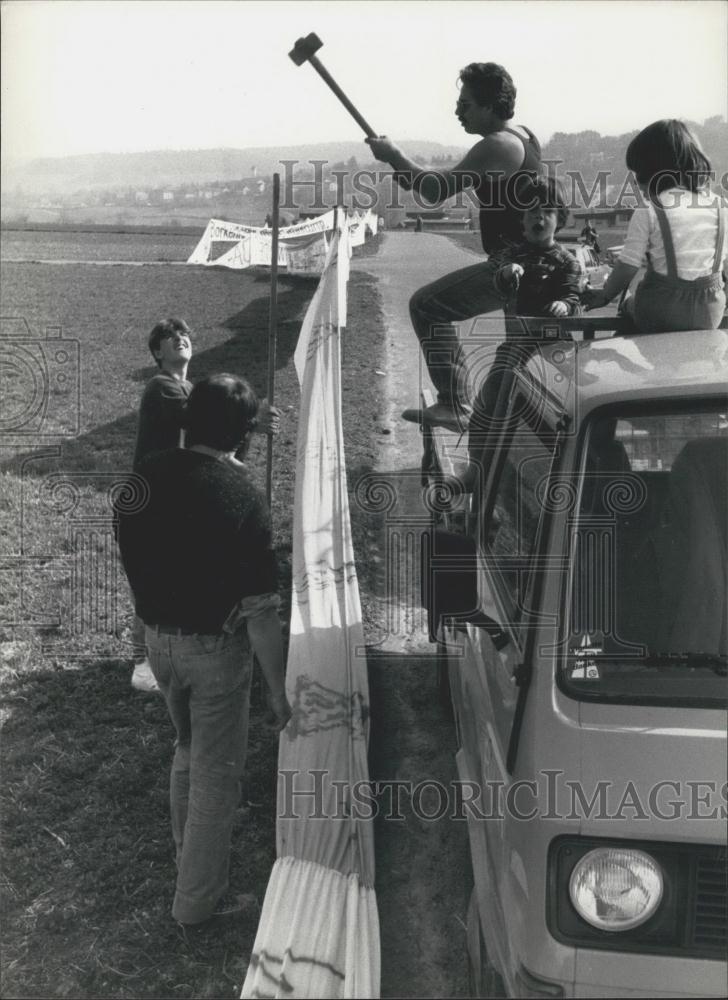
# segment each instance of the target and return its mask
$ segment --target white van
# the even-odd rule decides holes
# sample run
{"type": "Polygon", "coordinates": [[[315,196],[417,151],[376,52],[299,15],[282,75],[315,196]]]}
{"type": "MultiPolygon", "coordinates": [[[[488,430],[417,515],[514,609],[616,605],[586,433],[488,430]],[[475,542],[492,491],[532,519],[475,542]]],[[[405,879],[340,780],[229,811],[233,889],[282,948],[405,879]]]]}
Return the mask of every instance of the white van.
{"type": "MultiPolygon", "coordinates": [[[[728,332],[718,330],[550,344],[514,376],[499,431],[486,443],[481,492],[465,517],[465,533],[435,531],[424,593],[446,658],[457,730],[461,808],[468,822],[474,881],[467,931],[475,995],[490,995],[499,974],[509,997],[724,997],[728,992],[726,957],[726,729],[728,465],[728,332]]],[[[441,462],[456,450],[451,434],[431,431],[441,462]]],[[[437,462],[430,477],[442,478],[437,462]]]]}

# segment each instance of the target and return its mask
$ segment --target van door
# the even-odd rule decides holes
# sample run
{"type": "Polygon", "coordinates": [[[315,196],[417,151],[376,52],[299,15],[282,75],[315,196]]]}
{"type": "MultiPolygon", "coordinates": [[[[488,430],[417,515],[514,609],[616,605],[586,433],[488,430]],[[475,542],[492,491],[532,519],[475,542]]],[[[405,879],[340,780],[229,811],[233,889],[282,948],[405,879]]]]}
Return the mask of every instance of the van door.
{"type": "Polygon", "coordinates": [[[489,480],[480,521],[478,592],[480,611],[495,621],[510,641],[499,650],[486,630],[468,624],[468,639],[461,661],[455,666],[459,687],[458,710],[462,748],[471,771],[476,770],[483,790],[482,807],[485,817],[471,838],[477,895],[487,942],[499,967],[508,967],[508,941],[504,931],[504,886],[507,858],[504,844],[505,812],[509,782],[508,753],[519,705],[518,673],[524,661],[528,628],[536,619],[536,609],[528,606],[534,572],[538,564],[549,478],[559,440],[553,419],[549,424],[542,407],[533,408],[533,385],[529,389],[529,405],[524,406],[522,383],[516,382],[507,411],[505,431],[496,450],[489,457],[489,480]]]}

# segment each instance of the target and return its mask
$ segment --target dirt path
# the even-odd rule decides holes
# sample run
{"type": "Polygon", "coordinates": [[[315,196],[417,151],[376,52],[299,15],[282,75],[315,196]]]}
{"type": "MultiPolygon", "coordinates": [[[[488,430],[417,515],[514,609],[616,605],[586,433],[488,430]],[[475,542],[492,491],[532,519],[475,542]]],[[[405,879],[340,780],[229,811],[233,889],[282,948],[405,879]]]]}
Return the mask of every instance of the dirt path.
{"type": "Polygon", "coordinates": [[[457,246],[443,235],[430,233],[386,232],[380,252],[375,257],[352,260],[352,268],[366,271],[377,278],[387,334],[387,368],[388,426],[391,433],[381,447],[379,469],[392,470],[420,464],[421,446],[419,427],[400,419],[400,413],[405,407],[419,405],[420,382],[430,385],[408,312],[409,298],[417,288],[452,271],[478,262],[479,256],[457,246]]]}
{"type": "Polygon", "coordinates": [[[372,780],[385,783],[379,798],[380,813],[376,826],[377,891],[382,943],[382,997],[460,997],[468,995],[464,921],[472,882],[466,825],[446,818],[430,819],[446,801],[432,784],[426,791],[423,782],[436,782],[451,793],[450,783],[456,776],[454,758],[456,747],[453,723],[439,698],[434,648],[427,640],[424,615],[419,606],[419,538],[429,519],[420,497],[421,437],[417,426],[400,420],[401,409],[418,403],[421,373],[419,347],[409,322],[407,303],[412,292],[427,281],[473,262],[473,256],[439,235],[388,233],[378,256],[353,264],[377,277],[387,338],[387,415],[375,472],[358,490],[364,514],[372,520],[372,558],[379,566],[375,623],[368,623],[367,638],[372,710],[370,766],[372,780]],[[398,793],[392,782],[404,782],[398,793]]]}

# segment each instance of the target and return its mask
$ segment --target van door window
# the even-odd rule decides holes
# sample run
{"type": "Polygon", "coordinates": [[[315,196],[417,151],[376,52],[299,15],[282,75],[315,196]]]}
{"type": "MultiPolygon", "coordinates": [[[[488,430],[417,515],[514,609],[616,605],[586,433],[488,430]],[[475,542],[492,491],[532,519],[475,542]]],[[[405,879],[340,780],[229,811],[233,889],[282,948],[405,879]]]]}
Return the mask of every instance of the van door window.
{"type": "Polygon", "coordinates": [[[486,508],[483,526],[483,563],[482,590],[483,604],[487,612],[496,616],[503,628],[508,623],[516,640],[498,652],[490,641],[482,640],[479,647],[489,694],[493,725],[502,759],[506,758],[520,690],[513,681],[516,668],[522,663],[524,618],[530,610],[526,605],[533,575],[534,557],[537,552],[547,481],[556,447],[556,436],[544,428],[541,436],[524,420],[518,420],[500,465],[498,477],[491,489],[492,503],[486,508]]]}
{"type": "Polygon", "coordinates": [[[569,692],[581,697],[632,702],[695,704],[724,702],[728,641],[726,575],[728,564],[728,420],[720,408],[686,410],[676,408],[671,412],[615,412],[594,421],[587,435],[571,558],[568,649],[561,675],[569,692]]]}
{"type": "Polygon", "coordinates": [[[522,621],[526,610],[525,603],[542,514],[547,478],[553,458],[555,443],[553,435],[541,437],[525,421],[519,421],[515,429],[497,482],[494,486],[494,499],[483,527],[483,534],[486,562],[493,572],[494,581],[504,619],[517,628],[522,621]]]}

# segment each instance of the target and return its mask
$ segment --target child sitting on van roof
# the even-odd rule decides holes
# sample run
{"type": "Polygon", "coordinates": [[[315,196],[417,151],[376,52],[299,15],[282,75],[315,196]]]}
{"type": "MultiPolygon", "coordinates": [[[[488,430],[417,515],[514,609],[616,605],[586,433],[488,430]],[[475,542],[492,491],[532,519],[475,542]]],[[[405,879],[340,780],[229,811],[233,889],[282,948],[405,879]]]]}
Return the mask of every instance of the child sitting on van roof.
{"type": "MultiPolygon", "coordinates": [[[[489,423],[493,416],[504,372],[526,362],[546,340],[571,339],[570,334],[559,327],[557,319],[581,314],[579,286],[581,273],[577,258],[555,241],[555,235],[568,221],[568,211],[562,187],[555,177],[545,176],[536,179],[524,195],[524,203],[530,206],[523,211],[524,241],[498,253],[499,267],[493,279],[495,290],[503,297],[506,316],[506,339],[498,348],[491,368],[476,397],[469,426],[468,449],[471,465],[479,461],[489,423]]],[[[476,471],[472,468],[468,476],[469,484],[476,471]]]]}
{"type": "Polygon", "coordinates": [[[506,315],[517,315],[525,317],[562,317],[581,314],[579,291],[580,269],[575,257],[554,240],[555,235],[568,221],[568,210],[560,183],[553,176],[544,176],[536,179],[524,193],[524,203],[530,204],[523,213],[522,221],[524,241],[497,253],[499,266],[494,278],[495,290],[504,297],[506,315]]]}
{"type": "Polygon", "coordinates": [[[645,333],[718,328],[726,309],[725,272],[728,268],[726,237],[728,211],[723,200],[709,190],[708,183],[712,176],[711,164],[684,123],[674,119],[654,122],[641,131],[629,144],[626,155],[627,167],[634,172],[639,188],[646,197],[646,205],[635,209],[629,224],[625,243],[616,265],[601,290],[587,290],[583,298],[588,309],[600,308],[626,289],[645,262],[648,272],[624,307],[639,331],[645,333]]]}

